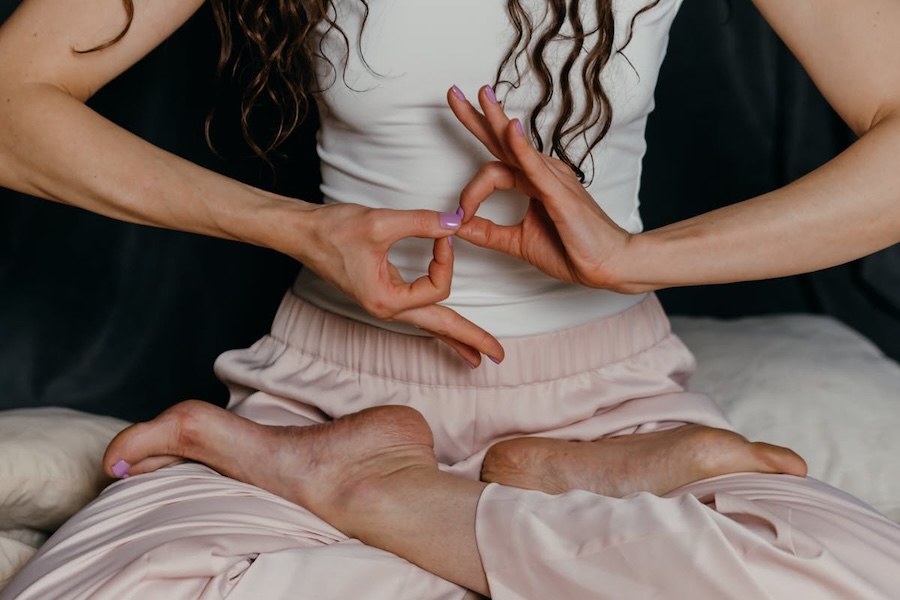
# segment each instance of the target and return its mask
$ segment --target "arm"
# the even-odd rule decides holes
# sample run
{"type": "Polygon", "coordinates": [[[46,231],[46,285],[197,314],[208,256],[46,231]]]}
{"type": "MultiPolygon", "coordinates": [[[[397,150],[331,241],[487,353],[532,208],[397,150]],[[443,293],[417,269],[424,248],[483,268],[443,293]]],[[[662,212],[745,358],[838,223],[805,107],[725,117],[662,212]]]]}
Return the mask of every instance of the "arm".
{"type": "Polygon", "coordinates": [[[355,205],[324,207],[268,193],[215,173],[158,149],[106,120],[83,104],[89,97],[163,41],[199,8],[203,0],[135,0],[135,16],[129,32],[118,42],[101,51],[79,54],[72,49],[90,49],[116,36],[127,19],[121,3],[107,0],[25,0],[0,30],[0,185],[123,220],[247,242],[281,251],[309,266],[378,317],[407,321],[439,336],[472,363],[479,364],[481,352],[502,358],[502,348],[489,334],[436,303],[448,296],[452,274],[452,252],[445,237],[454,232],[441,226],[439,214],[429,211],[378,211],[355,205]],[[404,283],[386,257],[392,243],[409,235],[436,239],[435,254],[427,276],[410,283],[404,283]]]}
{"type": "Polygon", "coordinates": [[[621,279],[644,289],[778,277],[825,268],[846,262],[900,242],[900,169],[896,168],[900,147],[900,39],[896,35],[900,22],[900,5],[890,0],[826,0],[795,2],[756,0],[757,7],[802,63],[832,107],[860,137],[856,143],[822,167],[782,189],[635,237],[630,260],[623,264],[621,279]]]}
{"type": "MultiPolygon", "coordinates": [[[[784,276],[829,267],[863,256],[900,241],[900,171],[894,166],[900,147],[900,73],[896,57],[900,55],[900,43],[892,34],[900,24],[900,6],[890,0],[826,0],[795,2],[757,0],[757,5],[804,64],[828,100],[861,137],[856,144],[824,166],[791,185],[756,198],[642,234],[629,235],[602,218],[594,215],[564,173],[557,173],[552,159],[535,160],[503,115],[481,97],[485,117],[479,121],[473,110],[451,97],[451,105],[467,127],[489,144],[504,146],[494,153],[520,176],[517,188],[527,180],[534,190],[540,188],[540,201],[561,238],[564,252],[557,252],[556,270],[566,269],[570,281],[627,292],[637,292],[673,286],[718,283],[784,276]],[[591,229],[577,222],[587,218],[591,219],[591,229]]],[[[539,251],[523,237],[523,230],[498,228],[477,219],[468,222],[460,234],[479,244],[533,257],[552,255],[552,246],[548,243],[539,251]]],[[[476,207],[489,187],[507,187],[496,165],[474,180],[467,202],[476,207]]]]}

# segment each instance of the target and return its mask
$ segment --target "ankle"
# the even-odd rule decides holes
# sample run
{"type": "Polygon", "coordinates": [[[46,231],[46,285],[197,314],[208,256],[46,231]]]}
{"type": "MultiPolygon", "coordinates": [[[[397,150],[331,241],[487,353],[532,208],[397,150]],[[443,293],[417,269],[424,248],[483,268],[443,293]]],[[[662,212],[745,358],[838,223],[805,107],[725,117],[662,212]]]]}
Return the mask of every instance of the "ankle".
{"type": "Polygon", "coordinates": [[[351,530],[364,529],[371,523],[390,522],[399,515],[406,512],[423,490],[429,489],[434,476],[440,474],[436,462],[430,463],[423,461],[418,457],[384,457],[371,461],[375,463],[353,477],[349,477],[335,487],[333,497],[329,507],[329,522],[341,523],[351,530]]]}

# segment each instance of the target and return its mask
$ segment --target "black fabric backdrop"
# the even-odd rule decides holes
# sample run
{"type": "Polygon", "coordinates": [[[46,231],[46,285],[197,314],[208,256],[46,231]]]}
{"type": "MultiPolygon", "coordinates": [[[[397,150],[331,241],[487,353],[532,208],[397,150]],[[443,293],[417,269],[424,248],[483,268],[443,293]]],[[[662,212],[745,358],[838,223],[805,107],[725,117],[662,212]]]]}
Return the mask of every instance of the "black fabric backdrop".
{"type": "MultiPolygon", "coordinates": [[[[76,209],[0,190],[0,408],[59,405],[136,420],[147,418],[183,398],[196,397],[224,404],[227,392],[214,378],[211,365],[220,351],[248,345],[265,332],[281,297],[299,267],[288,259],[268,250],[180,233],[120,223],[76,209]]],[[[676,22],[658,90],[658,108],[651,118],[642,196],[645,222],[651,228],[775,188],[819,165],[852,141],[852,135],[827,107],[803,71],[748,3],[734,1],[730,11],[724,0],[688,0],[676,22]]],[[[318,194],[312,123],[292,138],[274,173],[241,146],[233,113],[234,88],[213,82],[218,39],[206,8],[170,40],[92,100],[90,104],[116,122],[168,150],[253,184],[308,199],[318,194]],[[207,150],[203,136],[203,120],[217,97],[221,108],[214,130],[220,157],[207,150]]],[[[663,291],[660,297],[672,313],[729,316],[803,311],[832,314],[867,335],[895,358],[900,358],[900,249],[895,247],[863,260],[820,273],[765,282],[663,291]]],[[[0,18],[5,18],[19,2],[0,0],[0,18]]]]}

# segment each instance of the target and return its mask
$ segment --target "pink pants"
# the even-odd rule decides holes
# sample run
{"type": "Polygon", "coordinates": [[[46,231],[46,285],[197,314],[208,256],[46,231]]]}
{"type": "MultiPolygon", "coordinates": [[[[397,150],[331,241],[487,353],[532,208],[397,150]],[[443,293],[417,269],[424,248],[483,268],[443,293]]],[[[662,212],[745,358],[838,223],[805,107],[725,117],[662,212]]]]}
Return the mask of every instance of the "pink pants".
{"type": "MultiPolygon", "coordinates": [[[[271,333],[249,349],[224,353],[215,366],[232,391],[230,410],[261,423],[288,425],[317,423],[376,405],[401,404],[419,409],[434,430],[436,452],[444,470],[466,477],[477,477],[484,451],[499,440],[529,435],[585,440],[661,429],[688,422],[729,427],[709,397],[684,390],[693,368],[693,357],[669,331],[667,319],[653,296],[618,316],[557,333],[503,340],[508,356],[501,366],[488,363],[474,371],[437,341],[384,331],[326,313],[288,294],[279,310],[271,333]]],[[[858,501],[820,482],[787,476],[736,474],[695,483],[663,498],[644,493],[617,500],[577,490],[558,497],[493,485],[484,491],[477,512],[476,535],[494,599],[597,598],[896,598],[900,569],[900,528],[858,501]]],[[[347,538],[305,510],[257,488],[228,479],[198,464],[184,464],[118,482],[58,531],[1,595],[0,599],[300,599],[446,600],[463,598],[465,591],[388,553],[347,538]]]]}

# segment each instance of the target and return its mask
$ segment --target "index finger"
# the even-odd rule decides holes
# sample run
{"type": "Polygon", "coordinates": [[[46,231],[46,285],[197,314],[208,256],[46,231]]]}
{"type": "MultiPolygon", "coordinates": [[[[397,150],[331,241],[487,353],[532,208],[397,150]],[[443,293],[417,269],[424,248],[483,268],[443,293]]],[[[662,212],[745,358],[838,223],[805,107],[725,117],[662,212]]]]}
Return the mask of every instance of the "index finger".
{"type": "Polygon", "coordinates": [[[459,87],[453,86],[447,93],[448,103],[452,111],[461,124],[481,142],[491,154],[501,161],[507,162],[509,157],[502,142],[483,114],[478,111],[465,97],[459,87]]]}

